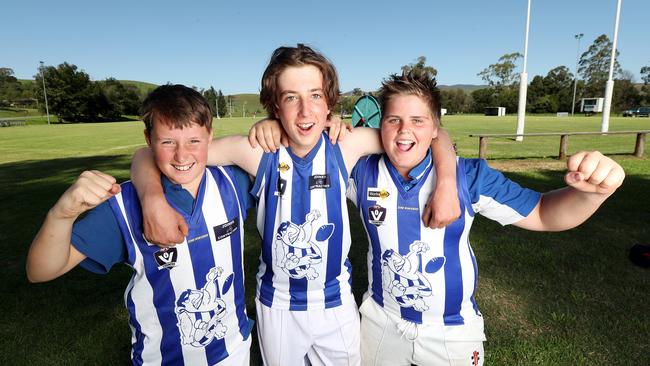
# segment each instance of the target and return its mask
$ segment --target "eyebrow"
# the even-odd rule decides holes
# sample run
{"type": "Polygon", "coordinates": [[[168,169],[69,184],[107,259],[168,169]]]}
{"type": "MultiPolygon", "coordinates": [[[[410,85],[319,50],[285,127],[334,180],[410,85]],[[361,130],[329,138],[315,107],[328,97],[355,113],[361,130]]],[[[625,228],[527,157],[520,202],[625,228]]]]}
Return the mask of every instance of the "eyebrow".
{"type": "MultiPolygon", "coordinates": [[[[286,94],[299,94],[299,92],[298,91],[290,90],[283,90],[282,92],[281,90],[280,96],[282,96],[286,94]]],[[[314,92],[316,91],[323,92],[323,88],[314,88],[307,91],[310,92],[314,92]]]]}

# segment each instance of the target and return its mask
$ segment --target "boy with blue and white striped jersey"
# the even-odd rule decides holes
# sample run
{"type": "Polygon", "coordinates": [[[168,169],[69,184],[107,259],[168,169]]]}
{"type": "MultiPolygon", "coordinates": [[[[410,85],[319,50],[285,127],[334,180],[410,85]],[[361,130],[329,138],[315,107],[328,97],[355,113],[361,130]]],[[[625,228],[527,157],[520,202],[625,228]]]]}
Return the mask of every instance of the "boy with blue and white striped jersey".
{"type": "Polygon", "coordinates": [[[474,297],[477,281],[476,259],[469,243],[469,233],[474,216],[479,213],[504,225],[511,224],[530,230],[555,231],[573,228],[586,220],[622,183],[625,173],[617,163],[597,152],[580,152],[567,161],[569,173],[565,176],[568,187],[542,194],[521,187],[489,167],[483,160],[458,158],[457,173],[458,196],[461,204],[461,217],[446,228],[433,230],[422,225],[418,218],[437,179],[428,143],[437,134],[440,118],[440,96],[434,79],[414,72],[392,76],[383,83],[380,93],[382,112],[381,133],[385,154],[369,156],[359,161],[352,172],[348,196],[357,205],[369,239],[368,263],[369,287],[360,310],[362,315],[361,332],[362,364],[370,365],[482,365],[484,361],[483,344],[484,339],[483,321],[474,297]]]}
{"type": "MultiPolygon", "coordinates": [[[[210,163],[238,165],[256,178],[251,192],[258,197],[257,226],[263,242],[257,279],[257,320],[262,356],[266,365],[303,365],[306,358],[314,365],[360,364],[359,343],[359,317],[350,286],[350,264],[347,257],[351,240],[345,194],[350,170],[361,156],[382,151],[378,131],[370,129],[356,129],[337,145],[332,144],[323,131],[331,110],[336,104],[339,95],[337,74],[330,61],[310,48],[300,44],[296,47],[280,47],[274,53],[262,79],[260,99],[270,116],[280,121],[289,138],[288,146],[267,154],[259,147],[251,148],[245,136],[229,136],[215,140],[210,149],[210,163]]],[[[448,138],[442,146],[434,144],[434,153],[439,158],[437,167],[447,175],[431,208],[447,218],[442,220],[437,214],[438,226],[453,217],[455,194],[453,154],[448,138]]],[[[134,159],[134,181],[143,199],[143,206],[155,222],[176,221],[165,208],[155,183],[148,179],[142,164],[147,164],[146,152],[139,152],[134,159]]],[[[168,242],[166,233],[160,238],[155,231],[147,234],[150,240],[168,242]]],[[[147,226],[164,231],[164,225],[154,224],[147,226]]],[[[176,225],[167,225],[167,229],[175,230],[176,225]]],[[[267,123],[256,126],[262,131],[267,123]]],[[[267,122],[278,129],[277,122],[267,122]]]]}
{"type": "Polygon", "coordinates": [[[136,365],[172,364],[177,365],[248,365],[252,323],[247,316],[244,292],[243,249],[243,222],[252,200],[248,194],[250,181],[244,172],[232,167],[206,167],[207,151],[212,139],[212,120],[210,108],[204,98],[194,90],[181,85],[165,85],[155,89],[144,101],[142,110],[147,143],[153,152],[167,200],[188,223],[186,239],[176,246],[162,249],[146,241],[143,235],[142,214],[136,192],[130,181],[118,186],[113,177],[98,171],[85,171],[52,208],[32,244],[27,260],[27,275],[31,282],[47,281],[59,277],[77,265],[97,273],[107,273],[114,264],[125,263],[133,269],[133,275],[124,295],[132,334],[132,362],[136,365]],[[87,216],[75,222],[79,215],[87,211],[87,216]]]}

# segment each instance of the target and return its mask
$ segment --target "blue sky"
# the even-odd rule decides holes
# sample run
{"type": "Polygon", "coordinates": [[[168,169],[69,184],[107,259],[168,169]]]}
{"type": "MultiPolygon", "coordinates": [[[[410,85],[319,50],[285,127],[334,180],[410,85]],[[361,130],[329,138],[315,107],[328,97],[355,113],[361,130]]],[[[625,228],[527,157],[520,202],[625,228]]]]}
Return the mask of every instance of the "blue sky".
{"type": "MultiPolygon", "coordinates": [[[[4,4],[0,31],[3,52],[0,56],[0,67],[11,67],[18,78],[32,78],[41,60],[47,65],[57,65],[65,61],[75,64],[96,80],[108,78],[145,81],[159,84],[170,82],[205,88],[212,85],[226,93],[258,92],[261,75],[273,50],[279,46],[306,43],[321,51],[334,62],[339,72],[342,91],[348,91],[356,87],[366,90],[376,89],[382,79],[422,55],[427,57],[427,63],[437,68],[439,84],[483,84],[477,74],[504,54],[518,51],[523,53],[527,0],[367,1],[312,0],[238,1],[90,1],[46,1],[20,0],[4,4]]],[[[601,33],[613,38],[616,0],[532,0],[528,61],[529,80],[535,75],[544,75],[553,67],[563,65],[575,69],[577,43],[573,34],[582,33],[581,52],[601,33]]],[[[623,0],[618,45],[621,66],[635,75],[638,82],[640,68],[650,64],[650,0],[623,0]]]]}

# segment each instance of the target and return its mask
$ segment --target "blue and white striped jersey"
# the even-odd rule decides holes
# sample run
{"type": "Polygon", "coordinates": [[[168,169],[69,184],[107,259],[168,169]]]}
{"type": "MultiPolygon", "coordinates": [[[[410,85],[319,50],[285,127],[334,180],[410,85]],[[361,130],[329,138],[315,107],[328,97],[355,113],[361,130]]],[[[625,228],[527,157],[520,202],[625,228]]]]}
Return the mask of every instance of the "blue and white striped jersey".
{"type": "MultiPolygon", "coordinates": [[[[134,272],[124,296],[132,332],[132,360],[134,364],[213,365],[226,358],[231,351],[243,344],[250,334],[251,325],[246,313],[244,292],[243,251],[243,223],[246,213],[242,193],[236,189],[233,176],[226,168],[208,168],[201,182],[192,212],[188,214],[170,202],[175,209],[183,215],[189,227],[189,233],[184,242],[174,247],[162,249],[147,242],[144,238],[142,230],[142,214],[135,187],[129,182],[122,184],[122,192],[108,201],[123,237],[126,248],[126,262],[134,272]]],[[[102,259],[98,257],[96,263],[102,263],[102,259]]]]}
{"type": "Polygon", "coordinates": [[[339,147],[333,144],[323,135],[317,144],[307,156],[300,158],[282,146],[276,153],[265,154],[261,161],[252,192],[258,198],[258,230],[263,239],[259,270],[257,276],[257,297],[264,305],[278,309],[300,310],[332,308],[354,300],[351,294],[350,281],[351,266],[347,257],[350,245],[349,223],[345,195],[348,176],[339,147]]]}
{"type": "Polygon", "coordinates": [[[434,188],[435,171],[430,163],[425,174],[418,183],[407,191],[400,183],[396,170],[386,165],[391,163],[386,156],[373,155],[359,161],[352,174],[348,195],[356,204],[359,209],[370,243],[367,259],[369,282],[368,294],[384,309],[410,322],[452,325],[461,325],[481,317],[474,297],[477,281],[477,269],[476,262],[469,240],[469,233],[475,213],[479,213],[504,225],[516,222],[527,216],[539,201],[539,193],[523,188],[506,178],[499,172],[488,167],[484,160],[458,158],[457,181],[462,217],[444,229],[430,229],[424,226],[421,219],[423,210],[434,188]]]}

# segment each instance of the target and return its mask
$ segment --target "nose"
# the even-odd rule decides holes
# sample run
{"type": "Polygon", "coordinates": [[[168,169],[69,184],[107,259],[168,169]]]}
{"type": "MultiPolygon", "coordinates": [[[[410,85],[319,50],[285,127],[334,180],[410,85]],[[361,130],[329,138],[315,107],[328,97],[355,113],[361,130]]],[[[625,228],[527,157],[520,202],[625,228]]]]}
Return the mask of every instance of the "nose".
{"type": "Polygon", "coordinates": [[[187,157],[187,148],[182,144],[178,144],[175,151],[175,160],[179,163],[183,163],[186,161],[187,157]]]}
{"type": "Polygon", "coordinates": [[[302,117],[307,117],[309,114],[309,104],[307,100],[305,98],[301,98],[299,105],[299,115],[302,117]]]}

